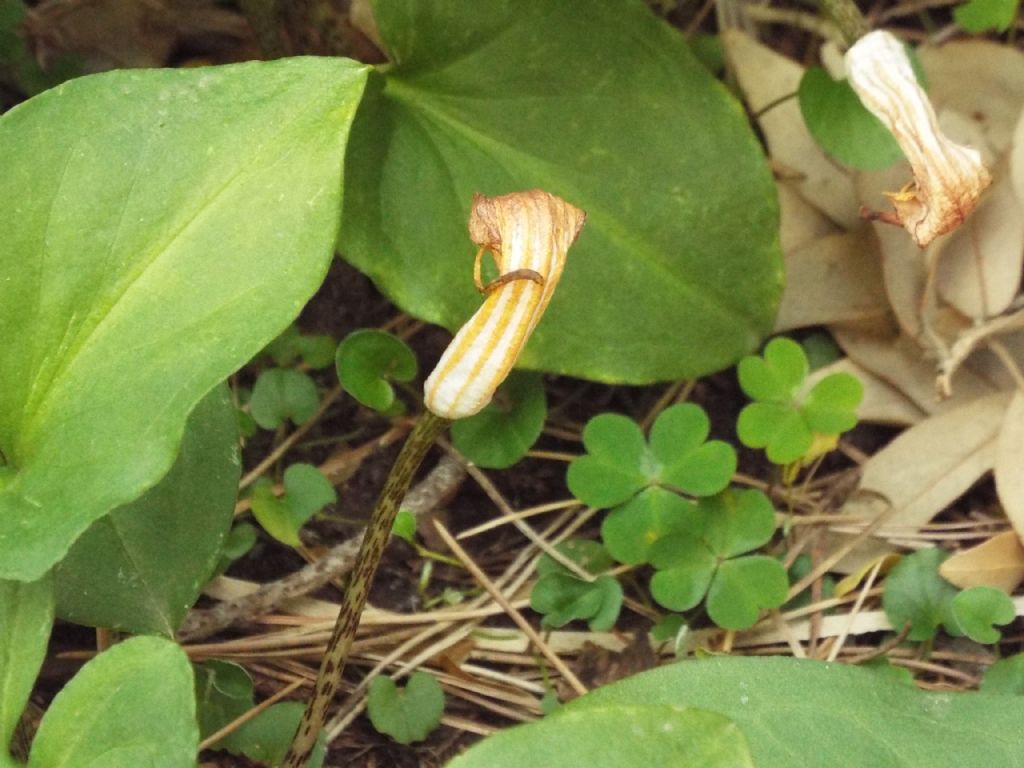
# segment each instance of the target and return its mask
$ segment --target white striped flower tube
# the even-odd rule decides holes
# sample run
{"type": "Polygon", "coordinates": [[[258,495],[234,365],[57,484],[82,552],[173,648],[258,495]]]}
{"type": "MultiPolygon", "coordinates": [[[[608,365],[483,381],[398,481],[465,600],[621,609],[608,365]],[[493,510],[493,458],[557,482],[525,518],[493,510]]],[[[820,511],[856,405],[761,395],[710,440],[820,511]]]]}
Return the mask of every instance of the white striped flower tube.
{"type": "Polygon", "coordinates": [[[577,237],[585,221],[585,212],[540,189],[490,198],[474,195],[469,224],[470,237],[482,249],[492,252],[499,274],[498,279],[482,289],[487,295],[482,305],[468,322],[460,329],[425,383],[425,405],[431,412],[448,419],[463,418],[477,413],[489,403],[498,387],[508,375],[549,302],[561,275],[569,248],[577,237]]]}
{"type": "Polygon", "coordinates": [[[910,234],[919,247],[924,247],[936,237],[957,227],[974,208],[980,195],[992,180],[977,150],[955,143],[942,134],[932,105],[917,81],[905,49],[899,40],[886,31],[878,30],[863,36],[846,52],[845,61],[848,80],[862,102],[892,133],[909,161],[914,177],[914,185],[904,191],[888,195],[895,209],[895,218],[910,234]]]}

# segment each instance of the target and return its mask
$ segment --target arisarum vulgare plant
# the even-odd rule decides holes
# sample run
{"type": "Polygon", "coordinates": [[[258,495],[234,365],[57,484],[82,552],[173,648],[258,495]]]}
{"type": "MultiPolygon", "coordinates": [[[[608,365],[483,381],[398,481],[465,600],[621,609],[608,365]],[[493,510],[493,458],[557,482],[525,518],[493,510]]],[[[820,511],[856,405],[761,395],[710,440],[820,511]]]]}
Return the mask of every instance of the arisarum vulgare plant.
{"type": "Polygon", "coordinates": [[[547,306],[560,277],[568,251],[586,220],[584,212],[548,192],[534,190],[491,198],[475,195],[469,225],[471,239],[480,247],[473,272],[478,289],[487,296],[482,306],[458,333],[425,385],[426,409],[404,445],[381,492],[362,541],[336,624],[321,664],[315,687],[287,756],[283,768],[303,768],[307,763],[326,718],[326,710],[339,686],[345,662],[366,603],[369,588],[390,535],[399,506],[427,450],[452,419],[473,415],[485,407],[511,370],[547,306]],[[480,261],[484,251],[491,251],[500,274],[486,285],[482,284],[480,261]]]}
{"type": "Polygon", "coordinates": [[[977,150],[955,143],[942,133],[934,110],[926,94],[917,81],[906,51],[899,40],[885,30],[877,30],[862,37],[847,51],[845,59],[848,80],[862,102],[891,132],[911,165],[914,180],[905,190],[888,195],[895,209],[894,214],[883,214],[881,218],[903,226],[922,249],[937,237],[957,227],[973,209],[992,179],[977,150]]]}

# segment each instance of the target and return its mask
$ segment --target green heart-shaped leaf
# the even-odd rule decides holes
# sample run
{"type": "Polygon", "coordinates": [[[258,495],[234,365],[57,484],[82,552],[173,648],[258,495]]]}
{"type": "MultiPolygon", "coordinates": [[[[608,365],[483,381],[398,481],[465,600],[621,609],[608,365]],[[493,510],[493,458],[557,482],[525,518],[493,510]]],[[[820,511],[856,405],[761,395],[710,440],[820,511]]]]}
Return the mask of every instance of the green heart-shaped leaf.
{"type": "Polygon", "coordinates": [[[347,392],[363,405],[385,413],[395,404],[395,393],[390,381],[409,382],[416,376],[418,365],[414,353],[403,341],[388,333],[374,329],[362,329],[349,334],[337,348],[336,366],[340,382],[347,392]]]}
{"type": "Polygon", "coordinates": [[[583,443],[588,453],[572,461],[567,471],[567,482],[570,492],[586,504],[597,507],[611,507],[623,502],[646,486],[647,445],[642,432],[637,424],[626,416],[608,413],[598,415],[589,421],[583,432],[583,443]]]}
{"type": "Polygon", "coordinates": [[[520,362],[525,367],[613,381],[641,383],[697,375],[724,367],[750,350],[770,328],[781,284],[775,191],[763,154],[738,104],[693,56],[679,32],[658,20],[641,0],[596,0],[587,4],[586,23],[581,25],[577,6],[545,0],[452,0],[442,3],[377,0],[374,15],[392,63],[374,78],[353,131],[340,251],[407,311],[455,330],[481,301],[470,278],[474,247],[467,237],[466,224],[473,193],[496,194],[541,187],[586,210],[589,221],[570,254],[560,286],[520,362]]]}
{"type": "Polygon", "coordinates": [[[388,676],[380,675],[371,680],[367,697],[367,710],[372,723],[377,730],[388,735],[401,744],[408,744],[425,739],[439,723],[444,709],[444,692],[437,680],[429,673],[419,670],[412,675],[405,687],[400,690],[388,676]]]}
{"type": "Polygon", "coordinates": [[[697,535],[705,519],[698,514],[695,504],[675,493],[651,486],[609,512],[601,525],[601,537],[610,554],[619,562],[632,565],[647,563],[651,546],[664,536],[675,532],[697,535]]]}
{"type": "Polygon", "coordinates": [[[494,398],[479,414],[454,421],[450,428],[452,443],[463,454],[480,467],[496,469],[507,468],[518,462],[534,444],[540,435],[547,415],[546,397],[542,378],[538,374],[514,371],[499,389],[494,398]]]}
{"type": "Polygon", "coordinates": [[[804,121],[812,136],[823,149],[846,166],[862,170],[882,170],[903,158],[903,154],[892,135],[878,119],[864,107],[857,95],[846,80],[835,81],[822,67],[811,67],[803,74],[798,91],[799,104],[804,121]]]}

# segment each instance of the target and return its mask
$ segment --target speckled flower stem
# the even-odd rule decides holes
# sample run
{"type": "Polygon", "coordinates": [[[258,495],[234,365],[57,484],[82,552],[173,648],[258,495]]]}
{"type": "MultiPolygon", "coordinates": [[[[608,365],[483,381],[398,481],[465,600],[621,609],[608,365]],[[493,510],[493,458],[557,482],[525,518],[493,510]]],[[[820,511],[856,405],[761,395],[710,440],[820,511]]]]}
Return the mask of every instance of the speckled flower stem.
{"type": "Polygon", "coordinates": [[[401,503],[409,488],[413,475],[436,438],[451,422],[428,411],[423,413],[404,445],[392,468],[374,509],[361,545],[333,633],[323,658],[314,689],[282,768],[305,768],[326,718],[326,711],[339,686],[347,657],[363,612],[371,583],[380,561],[401,503]]]}
{"type": "Polygon", "coordinates": [[[854,0],[820,0],[821,7],[825,13],[835,24],[841,32],[846,43],[850,45],[870,31],[869,25],[854,0]]]}

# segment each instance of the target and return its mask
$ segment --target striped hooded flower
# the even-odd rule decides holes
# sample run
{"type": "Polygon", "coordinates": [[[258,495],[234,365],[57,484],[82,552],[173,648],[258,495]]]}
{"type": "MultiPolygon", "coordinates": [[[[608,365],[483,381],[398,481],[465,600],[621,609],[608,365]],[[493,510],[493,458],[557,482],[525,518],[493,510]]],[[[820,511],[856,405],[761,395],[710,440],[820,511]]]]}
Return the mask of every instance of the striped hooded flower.
{"type": "Polygon", "coordinates": [[[845,60],[848,80],[862,102],[886,127],[894,136],[911,165],[914,180],[904,191],[888,194],[895,209],[895,215],[881,217],[904,226],[920,248],[926,246],[935,238],[957,227],[968,215],[992,179],[977,150],[955,143],[941,133],[933,107],[916,79],[907,54],[901,42],[888,32],[878,30],[863,36],[846,53],[845,60]]]}
{"type": "Polygon", "coordinates": [[[577,237],[585,221],[585,212],[541,189],[489,198],[478,194],[474,196],[469,224],[470,238],[479,246],[474,271],[477,288],[487,296],[480,308],[460,330],[425,383],[425,405],[431,412],[448,419],[464,418],[479,412],[490,402],[498,386],[505,380],[546,308],[562,273],[568,250],[577,237]],[[485,250],[492,254],[498,269],[498,278],[485,286],[480,281],[480,260],[485,250]]]}

